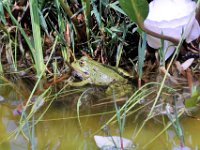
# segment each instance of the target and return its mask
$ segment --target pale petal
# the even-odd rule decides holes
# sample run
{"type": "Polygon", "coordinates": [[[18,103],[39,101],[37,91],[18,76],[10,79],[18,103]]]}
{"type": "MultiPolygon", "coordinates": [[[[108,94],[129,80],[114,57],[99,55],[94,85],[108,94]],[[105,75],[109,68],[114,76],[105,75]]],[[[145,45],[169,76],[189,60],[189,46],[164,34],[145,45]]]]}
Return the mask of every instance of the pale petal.
{"type": "Polygon", "coordinates": [[[189,68],[193,62],[194,60],[194,58],[191,58],[185,61],[185,62],[181,64],[183,70],[185,70],[189,68]]]}
{"type": "Polygon", "coordinates": [[[198,38],[200,35],[200,28],[199,24],[196,19],[195,20],[189,34],[186,39],[186,42],[189,43],[194,40],[198,38]]]}
{"type": "Polygon", "coordinates": [[[165,20],[166,21],[170,21],[175,19],[184,17],[186,16],[195,10],[196,6],[196,3],[190,0],[153,0],[149,5],[149,11],[150,9],[147,19],[157,21],[161,21],[165,20]]]}
{"type": "MultiPolygon", "coordinates": [[[[187,43],[188,43],[198,38],[200,34],[200,27],[195,17],[196,2],[189,0],[153,0],[149,5],[149,13],[147,17],[144,22],[145,27],[154,32],[168,36],[170,36],[176,39],[181,39],[184,34],[184,40],[185,38],[187,43]]],[[[150,47],[157,49],[161,47],[162,46],[161,41],[160,39],[147,35],[147,43],[148,43],[150,47]]],[[[169,58],[171,56],[175,49],[171,42],[168,42],[164,41],[165,60],[169,58]]]]}

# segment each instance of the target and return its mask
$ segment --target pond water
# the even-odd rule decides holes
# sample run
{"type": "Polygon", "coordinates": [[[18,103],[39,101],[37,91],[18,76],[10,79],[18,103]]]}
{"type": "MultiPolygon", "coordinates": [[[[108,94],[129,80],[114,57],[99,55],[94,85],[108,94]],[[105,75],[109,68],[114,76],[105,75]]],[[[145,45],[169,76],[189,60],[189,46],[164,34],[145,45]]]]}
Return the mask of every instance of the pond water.
{"type": "MultiPolygon", "coordinates": [[[[105,135],[119,136],[119,128],[117,124],[112,125],[107,127],[107,129],[99,131],[100,127],[104,124],[114,115],[113,111],[114,107],[110,107],[105,106],[101,107],[96,107],[89,109],[88,107],[80,111],[80,118],[81,126],[79,123],[77,116],[76,107],[72,106],[68,106],[68,104],[63,102],[54,102],[37,125],[35,125],[35,133],[34,137],[35,145],[37,150],[83,150],[94,150],[98,149],[94,141],[94,135],[105,135]],[[107,114],[103,114],[106,112],[111,112],[107,114]]],[[[127,138],[133,141],[134,144],[137,144],[135,149],[160,150],[169,150],[176,146],[180,143],[178,138],[173,127],[171,127],[154,141],[145,148],[143,147],[151,140],[159,133],[164,129],[163,125],[156,120],[161,120],[161,118],[153,119],[147,122],[141,132],[135,140],[134,137],[137,130],[141,125],[141,121],[144,119],[141,114],[141,117],[137,119],[135,115],[130,115],[132,116],[127,117],[125,126],[123,134],[123,137],[127,138]]],[[[15,101],[13,101],[13,98],[7,97],[0,105],[0,150],[24,150],[31,149],[29,143],[21,133],[17,137],[13,136],[9,137],[11,132],[17,128],[20,116],[13,116],[13,110],[16,106],[12,106],[15,101]]],[[[181,124],[184,130],[185,145],[193,149],[198,149],[200,146],[200,133],[199,135],[200,127],[200,120],[192,118],[186,117],[181,117],[181,124]]],[[[44,105],[39,112],[34,116],[35,120],[44,110],[46,105],[44,105]]],[[[200,118],[200,110],[193,115],[200,118]]]]}

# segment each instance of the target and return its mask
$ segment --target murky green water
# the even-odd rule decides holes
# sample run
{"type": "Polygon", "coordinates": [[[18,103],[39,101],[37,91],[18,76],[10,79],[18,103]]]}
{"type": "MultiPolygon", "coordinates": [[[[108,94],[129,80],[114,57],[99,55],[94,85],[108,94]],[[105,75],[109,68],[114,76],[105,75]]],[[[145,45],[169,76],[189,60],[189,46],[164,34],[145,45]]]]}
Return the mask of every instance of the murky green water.
{"type": "MultiPolygon", "coordinates": [[[[109,133],[111,135],[119,136],[119,129],[117,125],[109,126],[106,131],[101,131],[97,132],[102,125],[113,115],[112,113],[108,115],[103,114],[97,115],[92,116],[93,114],[107,112],[111,111],[112,108],[106,106],[99,108],[93,108],[91,109],[87,108],[83,109],[80,113],[80,115],[85,117],[80,117],[81,127],[77,118],[76,107],[68,107],[66,103],[58,102],[52,104],[52,105],[43,118],[35,127],[35,136],[34,140],[36,144],[35,145],[37,150],[81,150],[93,150],[98,149],[95,144],[94,139],[94,135],[105,135],[109,133]],[[89,114],[90,116],[84,116],[89,114]]],[[[130,139],[137,145],[137,149],[158,150],[165,150],[172,149],[172,146],[179,145],[179,141],[177,137],[173,127],[169,128],[167,132],[158,137],[153,143],[144,148],[144,146],[161,131],[163,127],[158,121],[154,120],[149,121],[144,127],[136,140],[134,137],[137,129],[141,124],[142,119],[136,120],[134,116],[129,116],[126,121],[125,129],[123,135],[123,137],[130,139]]],[[[10,133],[18,127],[18,121],[21,116],[13,116],[13,108],[16,106],[10,107],[13,102],[8,100],[10,99],[6,99],[6,102],[0,104],[0,150],[26,150],[31,148],[28,142],[21,133],[16,138],[12,137],[8,138],[10,133]]],[[[185,142],[187,146],[193,149],[196,147],[200,147],[200,120],[185,117],[181,119],[181,123],[183,127],[185,136],[185,142]]],[[[43,111],[44,107],[35,117],[35,120],[43,111]]],[[[195,117],[200,117],[200,111],[195,113],[195,117]]],[[[162,118],[157,118],[160,120],[162,118]]]]}

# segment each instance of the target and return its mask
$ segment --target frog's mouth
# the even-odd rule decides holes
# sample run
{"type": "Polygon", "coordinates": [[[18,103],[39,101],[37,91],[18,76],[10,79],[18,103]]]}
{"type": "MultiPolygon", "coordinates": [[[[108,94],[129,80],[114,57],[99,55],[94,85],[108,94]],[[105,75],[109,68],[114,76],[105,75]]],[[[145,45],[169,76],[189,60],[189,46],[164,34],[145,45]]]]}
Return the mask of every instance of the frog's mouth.
{"type": "Polygon", "coordinates": [[[75,69],[72,73],[74,77],[77,77],[81,79],[81,80],[85,79],[89,77],[89,73],[87,72],[77,71],[75,69]]]}

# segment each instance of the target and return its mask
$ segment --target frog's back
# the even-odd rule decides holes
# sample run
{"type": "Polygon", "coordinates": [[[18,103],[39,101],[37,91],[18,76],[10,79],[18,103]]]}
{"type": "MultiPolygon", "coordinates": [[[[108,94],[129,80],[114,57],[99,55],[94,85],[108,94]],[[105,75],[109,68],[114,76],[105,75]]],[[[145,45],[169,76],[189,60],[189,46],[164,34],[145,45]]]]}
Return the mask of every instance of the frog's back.
{"type": "Polygon", "coordinates": [[[95,83],[99,85],[107,85],[114,82],[126,82],[127,80],[121,75],[120,75],[118,71],[111,67],[106,65],[101,64],[97,62],[93,61],[91,64],[92,70],[92,75],[91,75],[93,79],[94,80],[96,80],[92,83],[95,83]]]}
{"type": "Polygon", "coordinates": [[[82,63],[83,63],[81,67],[81,65],[77,67],[78,70],[82,70],[82,72],[87,72],[88,76],[87,80],[92,84],[101,85],[109,85],[110,83],[119,82],[125,82],[127,81],[122,75],[121,76],[117,70],[110,66],[104,65],[89,58],[85,56],[84,56],[78,61],[82,63]]]}

